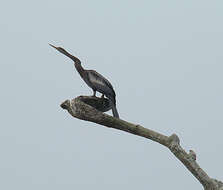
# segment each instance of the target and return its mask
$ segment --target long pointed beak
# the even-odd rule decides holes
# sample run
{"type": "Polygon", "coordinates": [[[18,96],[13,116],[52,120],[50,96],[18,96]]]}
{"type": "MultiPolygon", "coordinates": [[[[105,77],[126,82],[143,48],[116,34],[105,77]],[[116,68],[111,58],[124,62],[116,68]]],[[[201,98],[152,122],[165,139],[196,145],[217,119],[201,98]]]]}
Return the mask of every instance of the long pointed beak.
{"type": "MultiPolygon", "coordinates": [[[[61,47],[57,47],[49,43],[50,46],[54,48],[61,53],[67,56],[73,60],[74,60],[74,56],[73,56],[66,51],[66,50],[61,47]]],[[[76,59],[75,60],[76,62],[76,59]]]]}
{"type": "Polygon", "coordinates": [[[58,47],[56,47],[49,43],[50,46],[56,49],[58,49],[58,47]]]}

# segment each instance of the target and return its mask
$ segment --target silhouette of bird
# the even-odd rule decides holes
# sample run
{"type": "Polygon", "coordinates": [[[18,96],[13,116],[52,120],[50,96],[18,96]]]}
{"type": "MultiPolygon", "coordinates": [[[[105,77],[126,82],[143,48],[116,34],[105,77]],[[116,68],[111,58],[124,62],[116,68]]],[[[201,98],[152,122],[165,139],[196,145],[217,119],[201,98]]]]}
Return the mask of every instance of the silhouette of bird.
{"type": "Polygon", "coordinates": [[[112,107],[112,112],[114,117],[119,118],[119,115],[116,106],[116,95],[113,87],[109,81],[104,77],[100,74],[94,70],[85,70],[81,65],[81,61],[76,57],[67,52],[66,50],[61,47],[56,47],[50,44],[49,45],[57,50],[61,53],[65,55],[74,61],[74,64],[76,69],[80,75],[81,77],[85,82],[93,91],[93,96],[97,95],[96,94],[96,91],[100,92],[103,95],[101,96],[103,99],[104,95],[111,101],[112,107]]]}

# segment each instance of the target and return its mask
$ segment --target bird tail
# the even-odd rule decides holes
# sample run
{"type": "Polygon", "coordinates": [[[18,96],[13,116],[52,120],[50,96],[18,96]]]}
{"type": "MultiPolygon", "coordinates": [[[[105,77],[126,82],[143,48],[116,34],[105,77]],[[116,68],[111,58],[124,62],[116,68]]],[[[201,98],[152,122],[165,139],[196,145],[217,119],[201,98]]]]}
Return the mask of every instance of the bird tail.
{"type": "Polygon", "coordinates": [[[112,107],[112,112],[114,117],[119,118],[119,115],[115,104],[113,104],[112,107]]]}

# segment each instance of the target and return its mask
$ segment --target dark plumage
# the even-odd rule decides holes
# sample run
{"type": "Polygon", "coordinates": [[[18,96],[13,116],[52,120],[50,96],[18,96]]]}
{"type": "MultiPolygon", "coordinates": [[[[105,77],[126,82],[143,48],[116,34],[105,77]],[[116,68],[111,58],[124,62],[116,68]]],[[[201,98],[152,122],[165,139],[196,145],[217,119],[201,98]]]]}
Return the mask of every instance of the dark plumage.
{"type": "Polygon", "coordinates": [[[64,49],[60,47],[56,47],[50,44],[48,44],[52,47],[56,49],[63,54],[67,56],[73,60],[76,69],[79,73],[82,78],[91,89],[92,87],[93,92],[93,96],[95,96],[97,91],[101,93],[102,93],[102,98],[104,95],[111,101],[112,105],[112,110],[113,116],[119,118],[119,115],[116,108],[116,95],[112,85],[111,84],[107,79],[100,74],[94,70],[85,70],[81,65],[81,61],[76,57],[70,54],[64,49]]]}

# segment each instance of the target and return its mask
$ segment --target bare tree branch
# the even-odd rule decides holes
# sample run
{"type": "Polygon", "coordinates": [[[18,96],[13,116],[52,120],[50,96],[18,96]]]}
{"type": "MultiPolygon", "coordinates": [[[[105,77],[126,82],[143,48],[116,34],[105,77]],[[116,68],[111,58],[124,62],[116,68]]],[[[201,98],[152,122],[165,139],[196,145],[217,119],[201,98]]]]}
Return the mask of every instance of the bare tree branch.
{"type": "Polygon", "coordinates": [[[80,96],[70,101],[69,100],[64,101],[61,105],[62,108],[67,110],[72,116],[79,119],[88,121],[96,123],[107,127],[116,129],[128,132],[154,141],[168,148],[185,166],[197,179],[203,186],[205,190],[223,190],[223,183],[215,179],[210,178],[204,170],[200,167],[196,161],[196,154],[191,150],[188,154],[180,145],[180,139],[175,133],[170,136],[166,136],[152,130],[143,127],[139,125],[130,123],[126,121],[112,117],[102,112],[108,111],[111,107],[108,100],[105,97],[104,99],[100,98],[85,96],[80,96]]]}

